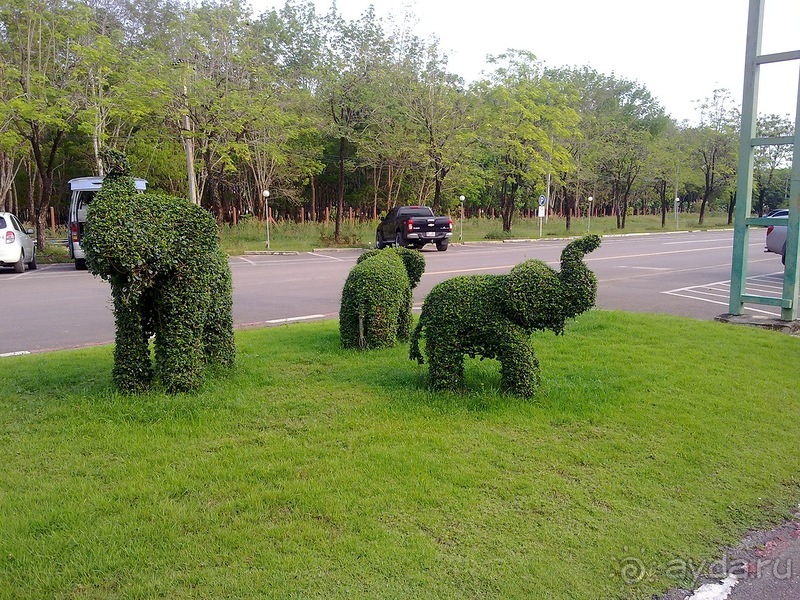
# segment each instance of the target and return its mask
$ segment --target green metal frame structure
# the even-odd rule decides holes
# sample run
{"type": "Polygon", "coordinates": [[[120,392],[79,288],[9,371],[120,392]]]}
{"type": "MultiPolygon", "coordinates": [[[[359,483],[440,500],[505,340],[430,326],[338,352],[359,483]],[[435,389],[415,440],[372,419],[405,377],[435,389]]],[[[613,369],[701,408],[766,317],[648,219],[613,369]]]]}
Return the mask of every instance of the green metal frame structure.
{"type": "Polygon", "coordinates": [[[800,63],[800,50],[761,55],[762,30],[765,0],[750,0],[746,47],[736,203],[729,311],[733,315],[741,315],[746,303],[781,307],[781,321],[795,321],[798,315],[798,304],[800,257],[798,250],[800,243],[800,68],[798,72],[798,93],[793,136],[766,138],[756,137],[759,68],[762,64],[796,60],[800,63]],[[759,145],[794,144],[789,197],[789,215],[783,222],[788,225],[786,244],[785,266],[782,298],[746,295],[747,264],[749,241],[749,228],[780,224],[781,220],[774,218],[751,218],[753,181],[754,149],[759,145]]]}

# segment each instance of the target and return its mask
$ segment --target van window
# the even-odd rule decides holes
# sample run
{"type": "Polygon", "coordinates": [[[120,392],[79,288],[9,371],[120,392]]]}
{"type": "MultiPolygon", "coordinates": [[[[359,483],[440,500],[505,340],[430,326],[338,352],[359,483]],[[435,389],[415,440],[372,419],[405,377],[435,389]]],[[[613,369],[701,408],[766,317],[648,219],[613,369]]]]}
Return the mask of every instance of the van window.
{"type": "Polygon", "coordinates": [[[78,201],[76,205],[76,217],[78,221],[86,221],[86,212],[87,206],[92,200],[96,192],[94,191],[83,191],[79,193],[78,201]]]}

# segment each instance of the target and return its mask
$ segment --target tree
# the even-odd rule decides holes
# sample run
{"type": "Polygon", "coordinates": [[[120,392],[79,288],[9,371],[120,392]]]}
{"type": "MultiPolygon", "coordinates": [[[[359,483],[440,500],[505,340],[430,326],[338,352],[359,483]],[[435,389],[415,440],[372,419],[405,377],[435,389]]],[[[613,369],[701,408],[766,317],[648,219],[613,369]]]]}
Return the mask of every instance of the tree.
{"type": "Polygon", "coordinates": [[[462,87],[462,82],[459,77],[446,71],[447,58],[439,53],[438,45],[434,44],[427,48],[425,62],[417,82],[408,86],[406,94],[400,90],[412,122],[418,127],[421,134],[420,145],[425,148],[429,169],[433,179],[433,192],[432,210],[438,214],[442,208],[444,183],[448,174],[464,160],[474,139],[474,121],[471,117],[469,100],[462,87]]]}
{"type": "MultiPolygon", "coordinates": [[[[776,177],[780,170],[790,164],[792,153],[791,145],[778,145],[756,146],[754,154],[754,192],[757,196],[756,205],[758,216],[763,216],[765,210],[779,207],[783,200],[783,196],[780,192],[780,185],[775,189],[776,177]]],[[[780,137],[793,135],[794,126],[788,116],[773,115],[759,116],[757,127],[760,137],[780,137]]]]}
{"type": "Polygon", "coordinates": [[[15,178],[21,166],[26,140],[14,129],[14,116],[10,106],[12,98],[10,93],[14,86],[14,82],[9,80],[12,71],[6,63],[0,62],[0,210],[14,210],[11,206],[11,193],[15,178]]]}
{"type": "Polygon", "coordinates": [[[736,109],[729,107],[732,101],[728,90],[720,89],[714,91],[713,97],[702,102],[700,106],[701,119],[699,127],[695,128],[690,136],[695,164],[702,173],[703,179],[699,219],[698,224],[703,225],[706,208],[710,200],[720,197],[726,186],[735,180],[736,168],[736,152],[738,141],[736,130],[739,119],[736,109]]]}
{"type": "Polygon", "coordinates": [[[482,96],[480,141],[487,151],[486,165],[493,180],[491,184],[500,206],[504,231],[510,231],[521,194],[531,196],[550,169],[563,170],[569,168],[568,153],[561,141],[568,130],[577,124],[577,115],[565,100],[563,90],[556,82],[543,77],[542,67],[531,53],[511,49],[505,54],[492,59],[493,64],[507,63],[497,68],[490,81],[483,82],[480,86],[482,96]]]}
{"type": "Polygon", "coordinates": [[[382,100],[377,97],[374,84],[390,55],[388,42],[383,31],[381,21],[375,16],[374,7],[370,6],[357,22],[345,22],[335,10],[335,5],[325,21],[329,43],[325,51],[323,66],[328,76],[321,80],[322,91],[329,108],[329,131],[337,143],[337,163],[338,177],[337,181],[335,227],[334,235],[336,243],[341,243],[344,208],[346,174],[353,164],[348,162],[349,153],[356,147],[375,107],[382,100]]]}
{"type": "Polygon", "coordinates": [[[85,6],[73,0],[9,0],[0,11],[0,29],[4,37],[2,61],[7,65],[11,87],[8,92],[11,98],[8,107],[13,116],[15,129],[30,145],[39,185],[34,197],[34,217],[37,228],[37,243],[44,248],[48,209],[50,205],[54,172],[58,165],[58,153],[67,131],[77,122],[80,108],[82,82],[75,78],[80,74],[75,67],[78,60],[74,39],[86,33],[91,25],[91,16],[85,6]]]}

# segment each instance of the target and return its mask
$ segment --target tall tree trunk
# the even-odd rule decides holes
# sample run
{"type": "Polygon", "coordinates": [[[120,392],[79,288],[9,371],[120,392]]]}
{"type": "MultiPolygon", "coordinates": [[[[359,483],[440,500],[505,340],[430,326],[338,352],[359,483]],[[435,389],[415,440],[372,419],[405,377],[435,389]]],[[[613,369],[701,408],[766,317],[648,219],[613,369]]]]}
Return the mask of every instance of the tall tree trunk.
{"type": "Polygon", "coordinates": [[[666,197],[666,180],[661,180],[659,183],[658,190],[660,199],[661,207],[661,227],[664,228],[666,224],[666,216],[668,207],[668,203],[666,197]]]}
{"type": "Polygon", "coordinates": [[[703,226],[704,222],[705,211],[710,193],[704,193],[701,203],[698,224],[703,226]]]}
{"type": "Polygon", "coordinates": [[[49,149],[49,155],[46,160],[43,154],[43,146],[38,126],[33,124],[29,140],[31,145],[38,174],[40,185],[31,216],[37,226],[36,234],[38,247],[43,250],[45,246],[45,232],[47,224],[47,214],[51,200],[53,173],[55,169],[57,151],[63,136],[63,131],[59,130],[55,133],[49,149]]]}
{"type": "Polygon", "coordinates": [[[728,216],[727,220],[727,224],[730,225],[733,223],[734,212],[736,200],[736,190],[729,192],[728,216]]]}
{"type": "Polygon", "coordinates": [[[570,197],[568,193],[565,196],[566,205],[565,212],[565,221],[566,231],[569,232],[571,231],[571,217],[573,201],[570,197]]]}
{"type": "Polygon", "coordinates": [[[313,223],[317,221],[317,211],[316,188],[316,181],[315,176],[312,175],[310,178],[310,192],[311,196],[310,205],[310,219],[313,223]]]}

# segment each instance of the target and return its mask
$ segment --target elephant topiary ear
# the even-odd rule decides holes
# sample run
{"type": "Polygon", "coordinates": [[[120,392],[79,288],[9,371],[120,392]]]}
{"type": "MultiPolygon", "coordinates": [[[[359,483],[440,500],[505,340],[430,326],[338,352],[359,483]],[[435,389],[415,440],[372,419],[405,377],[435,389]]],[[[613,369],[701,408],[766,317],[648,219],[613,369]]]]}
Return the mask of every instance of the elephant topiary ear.
{"type": "Polygon", "coordinates": [[[503,289],[506,314],[517,324],[528,330],[551,329],[559,333],[563,327],[563,319],[560,308],[561,298],[561,286],[557,276],[550,267],[538,260],[529,260],[515,266],[505,277],[503,289]]]}
{"type": "Polygon", "coordinates": [[[417,286],[425,269],[425,259],[420,251],[406,248],[400,247],[395,249],[402,260],[406,269],[412,289],[417,286]]]}

